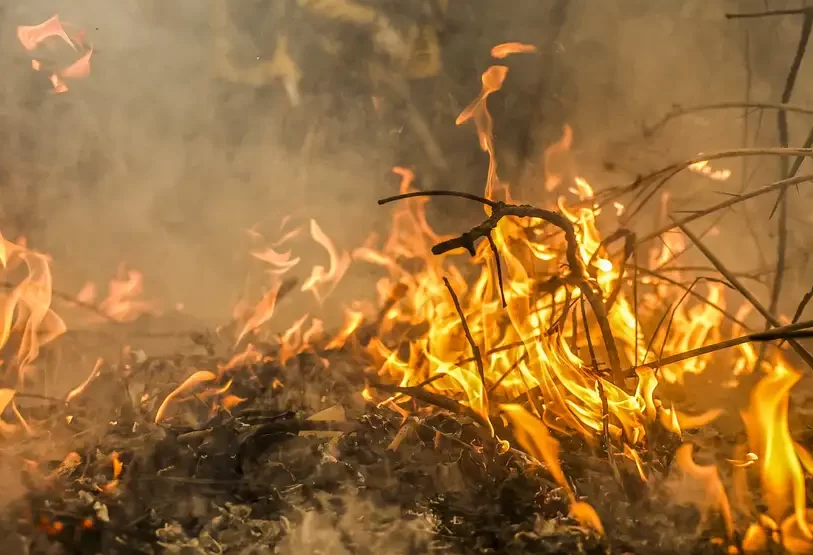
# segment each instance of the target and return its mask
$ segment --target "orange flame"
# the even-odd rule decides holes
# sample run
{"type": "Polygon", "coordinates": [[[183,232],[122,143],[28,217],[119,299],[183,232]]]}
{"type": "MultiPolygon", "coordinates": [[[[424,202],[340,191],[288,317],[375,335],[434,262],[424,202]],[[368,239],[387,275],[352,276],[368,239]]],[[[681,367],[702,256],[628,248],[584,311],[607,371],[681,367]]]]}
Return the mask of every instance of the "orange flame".
{"type": "Polygon", "coordinates": [[[546,426],[539,420],[519,405],[505,404],[500,407],[514,426],[516,437],[521,446],[530,454],[545,463],[547,469],[554,479],[566,492],[571,504],[571,514],[584,526],[600,534],[604,533],[602,524],[598,516],[589,504],[577,501],[573,492],[562,470],[558,460],[559,442],[551,436],[546,426]]]}
{"type": "Polygon", "coordinates": [[[212,381],[217,379],[217,375],[209,371],[196,371],[166,397],[157,410],[154,420],[155,423],[159,423],[163,418],[165,412],[169,405],[175,397],[192,389],[201,383],[212,381]]]}
{"type": "Polygon", "coordinates": [[[515,42],[510,42],[498,45],[492,48],[491,53],[491,57],[499,59],[503,59],[513,54],[522,53],[533,53],[537,52],[537,47],[533,45],[515,42]]]}
{"type": "MultiPolygon", "coordinates": [[[[79,52],[80,48],[84,49],[82,55],[75,61],[67,67],[56,70],[49,76],[55,95],[69,91],[64,79],[84,79],[90,75],[91,68],[90,64],[93,53],[93,47],[85,44],[84,32],[69,34],[57,15],[55,15],[38,25],[17,27],[17,37],[20,43],[27,52],[34,52],[43,42],[52,37],[60,38],[75,51],[79,52]]],[[[41,71],[42,65],[39,60],[33,59],[32,64],[33,71],[41,71]]]]}

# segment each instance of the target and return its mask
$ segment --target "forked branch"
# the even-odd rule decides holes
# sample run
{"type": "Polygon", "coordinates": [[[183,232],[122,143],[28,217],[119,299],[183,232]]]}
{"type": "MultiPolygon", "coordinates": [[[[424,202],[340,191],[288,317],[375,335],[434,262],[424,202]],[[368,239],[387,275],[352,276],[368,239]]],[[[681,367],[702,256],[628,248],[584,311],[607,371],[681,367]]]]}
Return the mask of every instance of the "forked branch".
{"type": "Polygon", "coordinates": [[[617,385],[623,383],[623,377],[619,355],[609,322],[603,299],[596,291],[586,271],[586,267],[579,254],[579,244],[573,224],[569,219],[560,213],[527,205],[513,205],[499,201],[495,201],[472,195],[450,191],[433,191],[408,193],[380,200],[379,205],[397,200],[418,196],[455,196],[477,201],[492,208],[491,216],[480,224],[459,236],[439,243],[432,248],[433,254],[440,255],[459,248],[465,248],[472,257],[476,254],[475,244],[479,240],[486,237],[495,229],[503,217],[536,218],[548,222],[564,232],[566,244],[565,258],[571,273],[565,277],[567,282],[578,287],[590,305],[596,317],[608,356],[613,380],[617,385]]]}

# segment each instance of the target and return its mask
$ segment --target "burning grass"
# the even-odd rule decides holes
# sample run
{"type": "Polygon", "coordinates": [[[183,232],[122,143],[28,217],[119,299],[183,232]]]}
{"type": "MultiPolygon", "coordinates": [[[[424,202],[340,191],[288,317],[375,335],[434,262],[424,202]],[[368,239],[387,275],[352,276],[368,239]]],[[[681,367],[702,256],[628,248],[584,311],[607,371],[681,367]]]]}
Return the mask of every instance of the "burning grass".
{"type": "MultiPolygon", "coordinates": [[[[249,232],[257,247],[250,253],[270,276],[264,294],[237,304],[232,323],[212,334],[191,337],[205,354],[152,357],[128,347],[113,361],[100,360],[81,384],[59,399],[32,394],[46,366],[39,352],[66,331],[53,309],[49,259],[20,244],[3,241],[0,259],[11,283],[3,304],[6,386],[1,392],[4,473],[21,493],[7,505],[2,535],[13,552],[189,552],[193,553],[350,552],[718,553],[761,552],[772,546],[796,553],[812,552],[805,478],[813,469],[813,460],[789,422],[790,392],[802,376],[795,366],[811,359],[796,337],[812,324],[777,320],[686,226],[694,219],[790,183],[786,180],[681,219],[642,239],[623,224],[675,174],[685,169],[718,181],[730,176],[708,161],[740,155],[811,156],[807,149],[757,149],[712,153],[670,167],[599,198],[584,177],[548,172],[545,187],[559,196],[548,209],[515,203],[498,173],[487,97],[502,87],[508,67],[496,65],[483,72],[482,91],[457,121],[474,123],[481,147],[491,160],[483,197],[449,191],[416,191],[411,171],[399,167],[400,193],[378,203],[393,204],[391,232],[347,253],[339,249],[315,221],[300,227],[284,218],[274,240],[249,232]],[[311,311],[284,326],[274,317],[279,303],[296,294],[324,303],[357,264],[381,270],[374,300],[357,299],[346,306],[344,326],[330,334],[311,311]],[[484,222],[459,236],[441,236],[431,228],[425,212],[428,196],[457,196],[486,210],[484,222]],[[301,283],[292,277],[305,256],[291,245],[307,236],[328,255],[301,283]],[[684,394],[703,379],[744,402],[706,406],[684,394]],[[718,271],[701,277],[679,266],[679,258],[694,244],[718,271]],[[776,329],[762,334],[749,331],[746,319],[753,308],[776,329]],[[726,287],[737,290],[749,302],[733,312],[726,308],[726,287]],[[617,229],[604,237],[599,230],[600,221],[617,229]]],[[[110,294],[95,310],[109,321],[126,322],[156,307],[140,300],[141,276],[132,272],[111,283],[110,294]]],[[[545,159],[565,155],[574,138],[569,128],[545,159]]],[[[533,49],[511,43],[494,49],[498,58],[533,49]]],[[[97,296],[88,286],[76,302],[90,307],[97,296]]]]}

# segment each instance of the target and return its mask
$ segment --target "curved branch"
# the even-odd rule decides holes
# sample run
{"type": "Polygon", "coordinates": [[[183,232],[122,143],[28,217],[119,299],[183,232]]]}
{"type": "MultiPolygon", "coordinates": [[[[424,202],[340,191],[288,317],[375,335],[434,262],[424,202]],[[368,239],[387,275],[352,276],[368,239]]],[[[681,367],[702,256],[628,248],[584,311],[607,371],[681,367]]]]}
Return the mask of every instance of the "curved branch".
{"type": "MultiPolygon", "coordinates": [[[[586,271],[586,267],[579,254],[579,247],[573,223],[560,213],[527,205],[514,205],[499,201],[490,201],[481,197],[448,191],[442,191],[447,196],[456,196],[482,202],[493,208],[491,216],[486,220],[458,237],[443,241],[432,247],[432,254],[439,255],[460,248],[466,249],[472,257],[476,254],[475,242],[491,233],[503,217],[534,218],[546,221],[562,230],[565,234],[566,246],[566,259],[571,273],[567,280],[578,286],[594,312],[605,344],[614,381],[618,385],[623,383],[620,358],[615,340],[609,322],[603,300],[595,290],[586,271]]],[[[433,196],[426,193],[409,193],[410,196],[433,196]]],[[[400,198],[409,198],[402,194],[400,198]]],[[[437,194],[441,191],[432,191],[437,194]]]]}
{"type": "Polygon", "coordinates": [[[392,196],[378,200],[378,205],[384,205],[396,201],[416,197],[443,196],[457,197],[478,202],[493,208],[497,206],[498,203],[481,196],[468,193],[448,190],[432,190],[430,191],[415,191],[392,196]]]}

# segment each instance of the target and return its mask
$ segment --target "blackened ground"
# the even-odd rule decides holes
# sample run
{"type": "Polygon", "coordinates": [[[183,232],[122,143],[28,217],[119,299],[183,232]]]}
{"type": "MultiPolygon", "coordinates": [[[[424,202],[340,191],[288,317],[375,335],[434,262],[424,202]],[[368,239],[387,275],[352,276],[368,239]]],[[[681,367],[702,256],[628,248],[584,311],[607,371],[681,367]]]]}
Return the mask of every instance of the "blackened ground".
{"type": "Polygon", "coordinates": [[[485,431],[465,419],[420,411],[406,421],[387,408],[377,409],[360,398],[360,369],[353,356],[328,352],[329,368],[314,354],[301,354],[283,367],[272,364],[236,372],[230,393],[248,399],[228,414],[224,409],[211,418],[205,401],[193,398],[177,402],[168,413],[167,424],[152,424],[157,403],[189,374],[189,366],[207,367],[207,360],[150,360],[105,372],[71,408],[72,422],[65,427],[66,408],[28,408],[29,417],[51,415],[52,428],[45,438],[26,440],[5,451],[5,457],[36,458],[38,444],[61,445],[57,455],[21,475],[29,493],[6,507],[0,528],[1,546],[7,553],[214,553],[365,554],[392,553],[635,553],[643,555],[725,552],[695,530],[700,517],[695,509],[669,503],[669,489],[663,485],[670,475],[676,439],[653,429],[652,449],[644,454],[650,478],[646,486],[638,478],[634,467],[618,456],[619,479],[614,478],[605,455],[571,438],[562,442],[562,465],[576,492],[596,508],[608,533],[601,539],[586,533],[567,517],[567,499],[545,471],[516,450],[497,455],[494,442],[485,431]],[[80,465],[59,471],[60,460],[72,450],[82,456],[80,465]],[[113,451],[124,465],[118,484],[113,484],[113,451]],[[329,409],[326,421],[307,419],[322,409],[329,409]],[[146,393],[151,401],[137,403],[146,393]]]}

